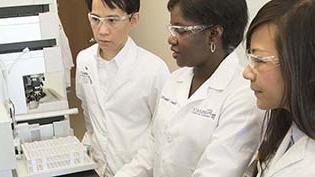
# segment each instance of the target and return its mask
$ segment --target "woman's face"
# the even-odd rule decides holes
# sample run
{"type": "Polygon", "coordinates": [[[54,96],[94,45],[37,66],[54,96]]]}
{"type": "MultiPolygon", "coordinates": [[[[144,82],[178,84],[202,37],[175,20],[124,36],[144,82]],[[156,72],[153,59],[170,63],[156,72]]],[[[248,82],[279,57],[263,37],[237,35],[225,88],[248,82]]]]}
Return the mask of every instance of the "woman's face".
{"type": "MultiPolygon", "coordinates": [[[[170,35],[168,42],[171,46],[171,50],[173,51],[172,56],[176,61],[178,66],[182,67],[186,66],[188,67],[192,67],[204,65],[209,61],[209,53],[210,53],[207,34],[206,31],[208,30],[206,29],[195,33],[187,32],[180,33],[175,36],[170,35]]],[[[170,24],[173,25],[182,27],[200,25],[200,24],[195,23],[184,18],[181,10],[179,5],[175,5],[173,9],[170,12],[170,24]]]]}
{"type": "Polygon", "coordinates": [[[253,32],[250,42],[250,48],[248,52],[249,54],[250,64],[245,69],[243,73],[244,78],[251,81],[251,88],[255,93],[256,98],[257,96],[257,106],[261,109],[267,110],[282,107],[281,102],[284,90],[284,86],[279,64],[277,51],[275,44],[275,34],[277,29],[275,25],[271,24],[267,24],[259,27],[253,32]]]}

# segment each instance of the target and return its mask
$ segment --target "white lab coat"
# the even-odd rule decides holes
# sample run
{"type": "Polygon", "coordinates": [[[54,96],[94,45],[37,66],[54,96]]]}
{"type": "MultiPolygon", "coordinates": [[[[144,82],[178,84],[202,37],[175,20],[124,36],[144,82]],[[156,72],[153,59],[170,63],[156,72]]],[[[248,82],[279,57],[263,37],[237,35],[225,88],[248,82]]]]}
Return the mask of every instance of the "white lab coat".
{"type": "Polygon", "coordinates": [[[269,164],[262,176],[265,177],[315,177],[315,141],[299,130],[295,124],[293,125],[284,138],[279,147],[276,153],[269,164]],[[295,143],[286,151],[290,141],[292,133],[295,141],[295,143]],[[296,137],[298,136],[298,141],[296,137]]]}
{"type": "Polygon", "coordinates": [[[139,47],[138,47],[130,37],[125,45],[113,60],[117,60],[118,66],[118,71],[114,78],[113,85],[108,86],[106,92],[102,89],[99,76],[97,67],[98,54],[99,49],[97,44],[94,45],[80,52],[77,58],[76,91],[77,96],[82,102],[87,131],[82,142],[92,145],[92,155],[98,166],[97,172],[101,175],[105,174],[109,177],[113,175],[116,171],[126,163],[130,161],[137,151],[144,143],[150,131],[151,120],[161,89],[169,75],[168,69],[165,63],[157,56],[139,47]]]}
{"type": "Polygon", "coordinates": [[[249,87],[249,82],[243,79],[241,75],[241,68],[236,54],[232,53],[224,60],[210,78],[188,99],[188,95],[193,75],[193,68],[182,68],[174,72],[163,89],[155,115],[151,139],[148,142],[146,148],[141,149],[133,161],[122,168],[114,177],[188,177],[192,176],[215,177],[240,177],[257,147],[259,139],[263,113],[256,108],[255,98],[249,87]]]}

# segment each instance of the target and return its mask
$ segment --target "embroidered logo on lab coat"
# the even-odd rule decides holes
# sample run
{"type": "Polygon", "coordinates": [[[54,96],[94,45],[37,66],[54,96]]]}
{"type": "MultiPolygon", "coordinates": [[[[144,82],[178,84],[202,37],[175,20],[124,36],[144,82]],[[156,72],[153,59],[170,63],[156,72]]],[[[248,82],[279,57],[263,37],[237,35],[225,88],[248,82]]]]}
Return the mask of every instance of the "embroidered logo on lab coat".
{"type": "Polygon", "coordinates": [[[193,114],[206,118],[209,118],[214,119],[216,115],[215,112],[214,114],[212,109],[204,109],[196,107],[194,107],[192,111],[193,114]]]}
{"type": "Polygon", "coordinates": [[[82,70],[79,74],[80,78],[82,83],[87,84],[92,84],[92,81],[89,74],[87,72],[83,71],[82,70]]]}

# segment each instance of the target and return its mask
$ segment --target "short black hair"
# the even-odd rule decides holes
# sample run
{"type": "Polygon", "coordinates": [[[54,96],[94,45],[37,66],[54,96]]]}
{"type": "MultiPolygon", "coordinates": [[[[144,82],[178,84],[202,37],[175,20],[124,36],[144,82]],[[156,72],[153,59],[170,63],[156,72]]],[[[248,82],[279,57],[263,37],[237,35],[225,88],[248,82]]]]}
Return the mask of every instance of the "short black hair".
{"type": "Polygon", "coordinates": [[[223,37],[222,36],[223,46],[224,50],[229,53],[243,40],[244,32],[246,26],[248,21],[248,10],[247,5],[245,0],[169,0],[167,7],[170,12],[176,4],[180,5],[180,9],[182,10],[184,18],[203,25],[219,25],[224,28],[223,37]]]}
{"type": "MultiPolygon", "coordinates": [[[[139,12],[140,8],[140,0],[103,0],[101,1],[109,7],[109,8],[114,9],[117,7],[122,10],[124,11],[128,14],[130,14],[134,13],[139,12]]],[[[94,0],[85,0],[89,11],[93,10],[92,9],[92,1],[94,0]]]]}

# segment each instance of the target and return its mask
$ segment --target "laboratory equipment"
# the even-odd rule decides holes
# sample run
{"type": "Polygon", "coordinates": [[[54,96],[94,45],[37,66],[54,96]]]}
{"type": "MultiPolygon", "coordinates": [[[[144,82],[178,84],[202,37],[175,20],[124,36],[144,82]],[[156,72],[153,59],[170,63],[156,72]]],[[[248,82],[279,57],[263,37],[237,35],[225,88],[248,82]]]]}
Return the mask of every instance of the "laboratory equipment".
{"type": "Polygon", "coordinates": [[[3,177],[12,177],[12,170],[16,168],[16,162],[14,150],[14,144],[13,137],[11,129],[11,120],[9,116],[9,113],[5,106],[4,102],[3,101],[2,103],[0,99],[0,136],[1,141],[0,152],[0,176],[3,177]]]}
{"type": "Polygon", "coordinates": [[[67,38],[64,32],[58,16],[57,0],[1,0],[0,9],[0,119],[0,137],[2,141],[0,148],[0,177],[23,177],[43,177],[56,176],[95,168],[95,164],[87,155],[85,148],[73,135],[73,131],[70,126],[69,115],[78,113],[78,108],[69,108],[67,93],[67,89],[70,85],[70,70],[73,66],[71,54],[67,38]]]}
{"type": "MultiPolygon", "coordinates": [[[[22,153],[15,154],[15,150],[19,151],[18,147],[15,148],[16,143],[13,138],[13,134],[11,124],[12,123],[9,112],[6,105],[2,102],[0,105],[0,137],[2,141],[0,148],[0,177],[48,177],[68,174],[95,169],[96,165],[87,154],[87,148],[81,144],[75,136],[52,136],[45,140],[39,140],[43,138],[36,139],[38,141],[31,141],[34,135],[31,135],[27,141],[25,140],[21,141],[21,149],[22,153]]],[[[44,125],[36,125],[37,128],[45,125],[46,129],[48,124],[44,125]]],[[[37,136],[44,134],[40,130],[37,136]]]]}
{"type": "MultiPolygon", "coordinates": [[[[89,170],[95,167],[94,162],[87,156],[86,149],[79,141],[76,137],[72,136],[67,136],[54,139],[45,140],[41,141],[37,141],[30,143],[24,143],[22,146],[23,151],[25,160],[23,161],[21,166],[23,169],[18,170],[19,173],[29,173],[28,177],[47,176],[55,176],[72,173],[79,171],[89,170]]],[[[17,175],[23,175],[19,174],[17,175]]]]}
{"type": "Polygon", "coordinates": [[[8,0],[4,0],[0,5],[0,62],[3,64],[1,69],[5,77],[8,96],[15,106],[16,120],[21,121],[30,119],[32,114],[44,113],[60,111],[60,115],[64,115],[69,109],[66,92],[66,89],[69,85],[70,70],[73,65],[72,58],[68,42],[63,30],[58,16],[56,0],[36,0],[32,1],[8,0]]]}

